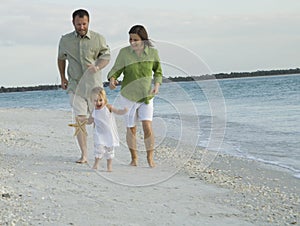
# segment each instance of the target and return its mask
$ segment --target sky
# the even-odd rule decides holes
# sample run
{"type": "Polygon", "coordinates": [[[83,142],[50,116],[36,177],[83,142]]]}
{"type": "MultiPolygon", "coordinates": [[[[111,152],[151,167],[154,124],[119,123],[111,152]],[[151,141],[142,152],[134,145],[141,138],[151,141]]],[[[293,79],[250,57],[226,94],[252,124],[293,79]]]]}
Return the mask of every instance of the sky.
{"type": "Polygon", "coordinates": [[[156,0],[146,1],[128,0],[124,1],[80,0],[0,0],[1,5],[0,12],[1,18],[0,55],[1,63],[0,86],[9,87],[55,84],[60,84],[60,79],[57,67],[57,55],[58,43],[61,36],[74,30],[71,15],[74,10],[80,8],[88,9],[90,16],[90,29],[98,32],[104,36],[112,51],[112,60],[103,72],[103,77],[105,81],[107,71],[112,67],[115,57],[120,47],[128,45],[128,31],[134,24],[141,24],[145,26],[151,38],[162,56],[162,61],[165,62],[167,75],[171,75],[171,70],[167,66],[177,68],[173,72],[183,71],[196,74],[207,73],[221,73],[300,68],[300,0],[253,0],[249,1],[241,0],[156,0]]]}

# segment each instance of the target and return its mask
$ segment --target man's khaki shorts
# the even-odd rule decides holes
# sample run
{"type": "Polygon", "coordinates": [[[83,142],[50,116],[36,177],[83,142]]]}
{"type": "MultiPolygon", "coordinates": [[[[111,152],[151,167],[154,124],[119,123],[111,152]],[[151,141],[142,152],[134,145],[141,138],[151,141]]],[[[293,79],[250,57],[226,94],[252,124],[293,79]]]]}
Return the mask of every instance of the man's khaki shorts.
{"type": "Polygon", "coordinates": [[[86,99],[80,96],[73,93],[67,93],[69,94],[69,98],[70,104],[73,110],[74,115],[77,116],[81,115],[83,116],[87,116],[92,112],[93,108],[93,104],[90,99],[86,99]]]}

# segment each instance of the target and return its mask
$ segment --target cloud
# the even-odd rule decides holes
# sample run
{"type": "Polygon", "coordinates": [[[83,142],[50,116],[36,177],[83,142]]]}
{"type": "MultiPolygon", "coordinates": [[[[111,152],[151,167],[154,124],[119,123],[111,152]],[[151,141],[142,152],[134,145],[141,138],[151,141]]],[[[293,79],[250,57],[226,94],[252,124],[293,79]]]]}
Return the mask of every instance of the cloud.
{"type": "Polygon", "coordinates": [[[0,66],[3,72],[1,82],[8,85],[14,82],[27,83],[54,83],[57,79],[58,73],[55,60],[58,42],[62,34],[72,31],[71,15],[75,8],[87,8],[91,16],[90,28],[103,34],[111,48],[114,49],[128,42],[128,29],[135,24],[144,24],[148,30],[150,38],[154,40],[168,42],[185,48],[192,51],[205,60],[215,72],[243,70],[241,71],[277,67],[292,67],[297,64],[300,55],[296,50],[300,49],[300,31],[296,28],[300,27],[299,1],[289,0],[285,1],[273,0],[252,1],[247,3],[231,0],[222,2],[214,0],[210,1],[201,0],[197,1],[190,0],[182,1],[161,1],[153,0],[150,5],[140,4],[140,1],[131,1],[119,3],[113,2],[82,1],[34,0],[22,1],[18,0],[2,1],[0,11],[1,17],[0,24],[6,35],[2,35],[0,42],[0,62],[6,62],[9,56],[9,62],[0,66]],[[14,80],[4,75],[7,69],[10,74],[15,73],[14,80]]]}
{"type": "Polygon", "coordinates": [[[56,65],[56,48],[51,47],[39,46],[34,46],[30,45],[22,46],[19,45],[17,48],[5,47],[0,47],[0,56],[1,62],[6,62],[1,64],[0,86],[11,87],[11,86],[26,85],[53,84],[57,82],[59,76],[58,71],[56,65]]]}
{"type": "Polygon", "coordinates": [[[14,41],[10,40],[0,40],[0,46],[7,47],[11,47],[16,45],[16,43],[14,41]]]}

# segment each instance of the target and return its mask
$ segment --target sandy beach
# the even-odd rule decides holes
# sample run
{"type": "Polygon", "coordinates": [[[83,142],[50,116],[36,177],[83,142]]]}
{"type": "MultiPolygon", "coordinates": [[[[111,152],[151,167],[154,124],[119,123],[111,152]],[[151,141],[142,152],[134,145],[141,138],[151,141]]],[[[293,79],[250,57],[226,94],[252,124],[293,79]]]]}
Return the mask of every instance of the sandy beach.
{"type": "MultiPolygon", "coordinates": [[[[299,192],[300,180],[281,169],[251,160],[242,159],[212,152],[213,162],[206,168],[202,168],[201,157],[205,151],[197,148],[192,156],[185,162],[174,163],[177,156],[167,154],[175,148],[172,140],[165,138],[157,148],[155,159],[158,167],[151,169],[147,167],[144,152],[139,153],[140,163],[138,167],[132,167],[128,166],[130,155],[123,144],[116,151],[116,157],[113,161],[113,172],[109,173],[105,171],[105,161],[102,160],[100,168],[96,171],[92,169],[93,159],[92,142],[92,127],[88,126],[89,140],[89,164],[76,164],[75,161],[80,157],[80,152],[73,134],[74,130],[67,125],[73,121],[71,112],[61,111],[21,109],[0,109],[0,163],[0,191],[1,195],[0,210],[0,225],[145,225],[281,225],[300,225],[300,197],[299,192]]],[[[120,136],[124,136],[124,128],[120,128],[120,136]]]]}

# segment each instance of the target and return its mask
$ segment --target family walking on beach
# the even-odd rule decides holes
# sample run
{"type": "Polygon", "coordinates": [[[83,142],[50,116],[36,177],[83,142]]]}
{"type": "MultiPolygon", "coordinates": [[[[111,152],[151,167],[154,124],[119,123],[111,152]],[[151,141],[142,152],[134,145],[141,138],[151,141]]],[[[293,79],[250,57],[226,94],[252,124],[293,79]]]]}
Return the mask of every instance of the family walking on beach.
{"type": "Polygon", "coordinates": [[[141,25],[135,25],[129,29],[129,41],[130,45],[121,49],[118,54],[113,66],[107,76],[110,89],[115,89],[118,84],[118,78],[123,74],[123,79],[121,85],[121,109],[117,108],[107,103],[107,99],[102,80],[101,70],[108,65],[110,58],[110,49],[103,36],[89,29],[89,13],[83,9],[78,9],[72,13],[72,22],[75,30],[62,36],[59,43],[57,63],[61,79],[61,85],[62,89],[67,90],[71,106],[76,120],[76,124],[72,124],[76,129],[76,133],[78,143],[81,150],[81,157],[75,162],[80,163],[87,163],[87,134],[85,128],[86,124],[94,124],[94,152],[95,160],[93,168],[97,170],[99,161],[104,157],[107,161],[107,171],[112,171],[112,160],[115,154],[114,148],[119,145],[119,139],[114,114],[123,115],[127,130],[126,133],[126,141],[131,157],[130,166],[137,166],[138,160],[136,139],[137,125],[137,120],[141,121],[144,135],[144,141],[147,154],[147,161],[150,168],[156,166],[153,159],[154,149],[154,136],[152,127],[153,111],[153,98],[159,91],[160,84],[162,83],[162,70],[158,53],[150,41],[145,27],[141,25]]]}

